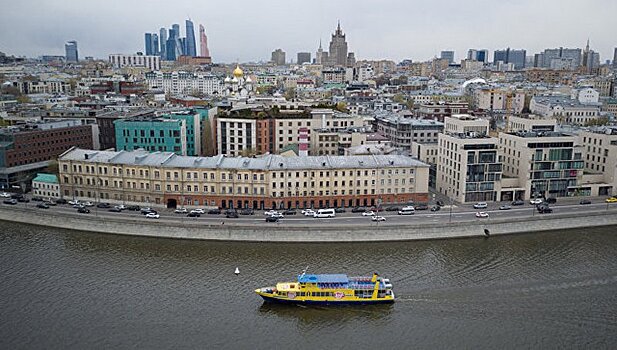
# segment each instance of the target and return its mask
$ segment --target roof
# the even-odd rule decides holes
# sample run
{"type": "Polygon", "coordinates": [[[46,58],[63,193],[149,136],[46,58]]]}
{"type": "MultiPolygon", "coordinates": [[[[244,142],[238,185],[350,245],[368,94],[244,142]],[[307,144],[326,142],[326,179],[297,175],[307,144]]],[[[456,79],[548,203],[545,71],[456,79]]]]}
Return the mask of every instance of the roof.
{"type": "Polygon", "coordinates": [[[298,276],[298,282],[301,283],[348,283],[349,281],[347,274],[304,274],[298,276]]]}
{"type": "Polygon", "coordinates": [[[84,162],[149,166],[175,168],[198,168],[211,169],[264,170],[276,171],[293,170],[337,169],[369,169],[393,167],[428,167],[430,166],[416,159],[401,155],[334,156],[309,156],[287,157],[269,154],[262,157],[253,158],[249,157],[227,157],[220,155],[212,157],[182,156],[169,152],[154,152],[150,153],[144,150],[126,151],[100,151],[75,148],[65,152],[59,157],[59,161],[80,161],[84,162]]]}
{"type": "Polygon", "coordinates": [[[40,182],[47,183],[58,184],[58,179],[56,175],[55,174],[39,173],[38,173],[36,177],[31,181],[36,182],[40,182]]]}

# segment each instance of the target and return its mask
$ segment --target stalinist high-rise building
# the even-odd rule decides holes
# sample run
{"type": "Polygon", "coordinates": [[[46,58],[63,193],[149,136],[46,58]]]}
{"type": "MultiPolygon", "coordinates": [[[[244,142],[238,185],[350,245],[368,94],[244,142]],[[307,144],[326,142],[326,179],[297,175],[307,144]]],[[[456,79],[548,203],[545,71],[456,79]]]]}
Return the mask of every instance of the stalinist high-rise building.
{"type": "Polygon", "coordinates": [[[329,46],[329,53],[325,52],[321,53],[321,44],[317,56],[317,63],[329,66],[341,66],[345,67],[355,64],[355,58],[353,53],[348,53],[348,48],[345,36],[340,27],[340,22],[339,22],[336,30],[331,39],[329,46]]]}

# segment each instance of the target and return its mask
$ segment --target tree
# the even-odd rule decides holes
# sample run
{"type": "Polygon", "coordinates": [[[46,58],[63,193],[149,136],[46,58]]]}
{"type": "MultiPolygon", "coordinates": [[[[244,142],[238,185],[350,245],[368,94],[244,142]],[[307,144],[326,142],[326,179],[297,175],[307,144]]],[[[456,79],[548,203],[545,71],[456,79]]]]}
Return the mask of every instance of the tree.
{"type": "Polygon", "coordinates": [[[337,111],[347,113],[348,111],[346,107],[347,106],[345,102],[338,102],[335,107],[335,108],[337,111]]]}
{"type": "Polygon", "coordinates": [[[284,96],[286,100],[290,101],[296,98],[297,97],[296,90],[295,88],[289,88],[285,90],[284,96]]]}
{"type": "Polygon", "coordinates": [[[257,154],[257,153],[254,149],[250,148],[244,148],[240,153],[241,156],[246,157],[251,157],[257,154]]]}
{"type": "Polygon", "coordinates": [[[59,175],[59,165],[57,161],[58,160],[50,160],[47,167],[47,172],[53,174],[59,175]]]}
{"type": "Polygon", "coordinates": [[[31,102],[28,96],[25,95],[21,95],[16,98],[18,99],[16,99],[18,103],[27,103],[31,102]]]}

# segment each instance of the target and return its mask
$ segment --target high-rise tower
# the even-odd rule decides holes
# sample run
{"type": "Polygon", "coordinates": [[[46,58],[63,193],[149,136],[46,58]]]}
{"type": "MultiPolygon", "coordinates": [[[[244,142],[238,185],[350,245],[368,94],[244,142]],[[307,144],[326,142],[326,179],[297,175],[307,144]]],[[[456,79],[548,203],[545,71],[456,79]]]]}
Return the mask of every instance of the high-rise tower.
{"type": "Polygon", "coordinates": [[[159,32],[160,50],[159,52],[162,60],[167,58],[166,53],[167,33],[167,30],[164,28],[160,28],[159,32]]]}
{"type": "Polygon", "coordinates": [[[66,62],[78,62],[78,53],[77,42],[75,41],[67,41],[65,45],[66,62]]]}
{"type": "Polygon", "coordinates": [[[347,66],[348,47],[346,42],[345,35],[342,31],[340,27],[340,21],[339,21],[335,32],[332,36],[329,46],[329,64],[332,65],[347,66]]]}
{"type": "Polygon", "coordinates": [[[186,30],[185,51],[185,55],[193,57],[196,57],[197,55],[196,49],[196,45],[193,22],[189,19],[188,18],[185,22],[186,30]]]}
{"type": "Polygon", "coordinates": [[[208,47],[207,41],[207,37],[205,33],[205,29],[203,25],[200,24],[199,28],[200,38],[200,56],[203,57],[210,57],[210,53],[208,47]]]}

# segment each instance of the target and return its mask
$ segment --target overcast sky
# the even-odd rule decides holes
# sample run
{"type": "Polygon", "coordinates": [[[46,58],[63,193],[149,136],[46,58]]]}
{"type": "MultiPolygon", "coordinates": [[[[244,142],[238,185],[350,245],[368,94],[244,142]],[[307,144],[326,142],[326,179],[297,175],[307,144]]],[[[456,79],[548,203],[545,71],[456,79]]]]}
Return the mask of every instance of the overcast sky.
{"type": "Polygon", "coordinates": [[[469,48],[487,48],[491,50],[509,47],[526,49],[528,56],[547,48],[560,47],[583,48],[589,36],[592,48],[600,53],[602,62],[612,58],[614,49],[617,45],[616,0],[477,0],[471,1],[449,0],[432,1],[402,0],[313,0],[303,1],[287,0],[227,1],[147,0],[4,0],[0,6],[0,50],[10,55],[36,57],[44,54],[64,55],[64,41],[77,40],[80,58],[87,56],[106,58],[109,53],[132,53],[144,50],[144,32],[155,32],[174,23],[181,24],[181,36],[185,35],[184,20],[189,17],[194,21],[197,38],[199,23],[205,26],[211,54],[215,62],[254,61],[269,60],[271,51],[281,47],[287,54],[287,60],[295,59],[297,51],[310,51],[313,58],[321,37],[325,50],[338,20],[347,36],[349,50],[355,53],[357,59],[400,59],[426,60],[439,55],[441,50],[454,50],[456,60],[463,58],[469,48]]]}

